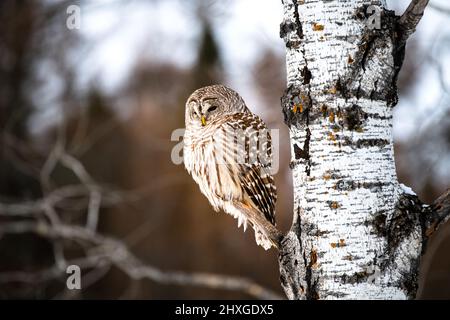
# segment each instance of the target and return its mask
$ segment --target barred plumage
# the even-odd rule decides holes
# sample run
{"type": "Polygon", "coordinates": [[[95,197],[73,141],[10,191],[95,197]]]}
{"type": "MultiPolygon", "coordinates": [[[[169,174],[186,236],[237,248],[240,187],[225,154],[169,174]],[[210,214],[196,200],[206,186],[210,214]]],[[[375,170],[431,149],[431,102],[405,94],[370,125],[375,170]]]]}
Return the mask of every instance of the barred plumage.
{"type": "Polygon", "coordinates": [[[267,250],[272,246],[272,242],[266,237],[262,228],[247,220],[246,216],[236,207],[236,203],[244,204],[257,214],[262,216],[275,226],[275,212],[276,190],[271,172],[271,159],[272,155],[270,134],[264,122],[247,108],[242,98],[234,91],[222,85],[215,85],[196,90],[187,100],[185,117],[186,125],[186,130],[184,138],[184,162],[186,168],[216,211],[222,210],[238,219],[238,226],[243,224],[245,232],[247,223],[251,224],[255,231],[256,242],[267,250]]]}

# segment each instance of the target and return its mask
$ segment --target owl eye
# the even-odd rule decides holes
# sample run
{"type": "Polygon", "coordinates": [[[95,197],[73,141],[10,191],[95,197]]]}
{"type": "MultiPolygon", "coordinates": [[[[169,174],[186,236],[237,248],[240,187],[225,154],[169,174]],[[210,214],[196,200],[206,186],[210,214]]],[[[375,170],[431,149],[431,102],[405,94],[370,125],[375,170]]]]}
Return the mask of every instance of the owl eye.
{"type": "Polygon", "coordinates": [[[211,112],[217,109],[217,106],[212,106],[208,108],[207,111],[207,112],[211,112]]]}

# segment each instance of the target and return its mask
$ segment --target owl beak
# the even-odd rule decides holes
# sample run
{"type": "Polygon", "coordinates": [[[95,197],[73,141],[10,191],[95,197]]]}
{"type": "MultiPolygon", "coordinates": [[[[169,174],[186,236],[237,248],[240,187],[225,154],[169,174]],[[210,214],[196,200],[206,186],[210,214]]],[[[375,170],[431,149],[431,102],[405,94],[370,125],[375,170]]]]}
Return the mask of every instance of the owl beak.
{"type": "Polygon", "coordinates": [[[201,117],[201,122],[202,126],[206,126],[206,118],[203,114],[201,117]]]}

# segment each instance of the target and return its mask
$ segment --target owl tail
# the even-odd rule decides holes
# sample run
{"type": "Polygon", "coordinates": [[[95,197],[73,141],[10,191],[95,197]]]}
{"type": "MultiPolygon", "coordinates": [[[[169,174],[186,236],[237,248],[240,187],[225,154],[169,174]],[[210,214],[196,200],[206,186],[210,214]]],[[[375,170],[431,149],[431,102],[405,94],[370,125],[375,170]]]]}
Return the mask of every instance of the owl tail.
{"type": "Polygon", "coordinates": [[[239,215],[243,215],[243,219],[251,225],[255,231],[255,237],[256,243],[262,247],[266,250],[270,249],[272,247],[279,248],[282,240],[284,236],[271,222],[267,220],[261,212],[254,208],[240,202],[233,202],[233,206],[227,208],[229,213],[239,219],[239,215]]]}
{"type": "Polygon", "coordinates": [[[256,243],[262,247],[266,250],[270,249],[273,246],[277,247],[276,246],[261,230],[257,229],[255,229],[255,237],[256,243]]]}

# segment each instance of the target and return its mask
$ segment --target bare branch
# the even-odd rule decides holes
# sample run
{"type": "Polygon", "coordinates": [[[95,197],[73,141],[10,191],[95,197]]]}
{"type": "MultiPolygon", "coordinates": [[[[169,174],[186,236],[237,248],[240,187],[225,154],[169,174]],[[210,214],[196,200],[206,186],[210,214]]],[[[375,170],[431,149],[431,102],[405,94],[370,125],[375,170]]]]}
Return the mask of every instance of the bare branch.
{"type": "Polygon", "coordinates": [[[442,194],[439,198],[435,200],[426,213],[426,235],[428,238],[443,224],[447,222],[450,218],[450,189],[446,189],[448,190],[442,194]]]}
{"type": "MultiPolygon", "coordinates": [[[[130,190],[110,190],[106,187],[98,185],[80,160],[66,151],[65,130],[61,125],[54,147],[44,161],[42,168],[38,168],[36,177],[40,180],[43,193],[43,198],[12,203],[9,201],[0,203],[0,216],[8,218],[0,226],[0,237],[5,234],[23,234],[30,233],[49,239],[52,244],[55,263],[42,270],[36,272],[16,271],[0,273],[0,283],[19,282],[33,284],[39,284],[54,280],[60,280],[67,276],[65,272],[67,265],[77,265],[84,270],[83,281],[83,289],[96,282],[106,274],[112,265],[119,268],[132,280],[147,279],[161,284],[198,286],[208,288],[241,292],[255,298],[264,299],[283,299],[278,294],[257,284],[249,279],[208,273],[190,273],[175,271],[167,272],[143,263],[130,251],[125,242],[97,234],[100,207],[109,206],[128,201],[135,201],[158,188],[162,188],[181,181],[180,177],[166,177],[140,189],[130,190]],[[52,190],[51,175],[54,169],[59,163],[74,173],[80,184],[68,185],[52,190]],[[86,210],[87,214],[86,226],[68,225],[59,215],[59,209],[86,210]],[[66,257],[65,249],[72,242],[81,245],[84,250],[84,257],[73,259],[66,257]]],[[[64,290],[55,297],[74,298],[73,293],[64,290]]],[[[135,233],[130,239],[139,239],[140,235],[135,233]]]]}
{"type": "Polygon", "coordinates": [[[31,176],[37,176],[39,173],[39,165],[36,165],[36,156],[32,150],[31,146],[15,136],[7,132],[3,132],[0,138],[0,141],[2,145],[2,156],[11,164],[20,171],[31,176]]]}
{"type": "MultiPolygon", "coordinates": [[[[102,261],[108,261],[120,269],[131,278],[136,280],[147,279],[162,284],[199,286],[214,289],[218,289],[242,292],[259,299],[282,299],[278,294],[257,284],[249,279],[208,273],[166,272],[152,266],[146,265],[136,258],[122,242],[115,239],[102,236],[82,227],[61,224],[54,226],[41,222],[26,222],[11,222],[0,226],[0,233],[18,233],[31,232],[43,237],[64,239],[91,243],[94,247],[86,258],[67,262],[69,264],[76,264],[85,267],[94,267],[102,261]]],[[[34,274],[19,272],[0,274],[0,283],[14,281],[32,283],[57,278],[63,274],[60,268],[55,266],[34,274]]]]}
{"type": "Polygon", "coordinates": [[[88,209],[87,224],[88,229],[92,230],[90,231],[94,231],[98,228],[97,227],[99,216],[99,212],[101,204],[102,198],[101,194],[98,190],[94,189],[90,191],[90,197],[88,209]]]}
{"type": "MultiPolygon", "coordinates": [[[[99,142],[103,138],[112,132],[118,125],[116,121],[109,120],[94,129],[89,135],[89,139],[85,139],[82,143],[78,143],[73,146],[69,149],[70,152],[78,157],[83,155],[99,142]]],[[[79,137],[82,133],[75,135],[74,140],[76,141],[82,139],[79,137]]],[[[76,131],[80,132],[82,129],[76,131]]]]}
{"type": "Polygon", "coordinates": [[[116,190],[94,184],[91,189],[82,184],[68,185],[61,187],[50,192],[44,197],[39,199],[10,203],[0,202],[0,214],[6,216],[21,216],[25,217],[34,216],[41,212],[43,212],[46,206],[51,206],[59,208],[66,208],[70,207],[76,209],[82,209],[88,207],[91,192],[99,192],[102,200],[101,207],[109,207],[121,203],[138,201],[147,195],[152,194],[155,190],[169,187],[176,183],[180,183],[184,181],[180,176],[172,175],[174,176],[165,176],[160,179],[153,181],[153,183],[140,188],[128,190],[116,190]]]}
{"type": "Polygon", "coordinates": [[[42,190],[46,191],[50,190],[50,177],[55,167],[60,159],[60,157],[64,150],[65,146],[66,139],[65,132],[65,125],[60,125],[58,128],[57,139],[42,168],[40,172],[40,179],[42,190]]]}
{"type": "Polygon", "coordinates": [[[93,184],[93,180],[92,178],[85,168],[83,164],[79,160],[72,156],[67,153],[63,152],[61,156],[61,161],[64,166],[72,171],[80,180],[83,183],[87,186],[89,186],[93,184]]]}
{"type": "Polygon", "coordinates": [[[425,9],[428,4],[429,0],[412,0],[410,4],[401,17],[400,16],[399,23],[403,32],[400,36],[400,42],[405,43],[410,36],[415,32],[416,28],[422,17],[425,9]]]}

